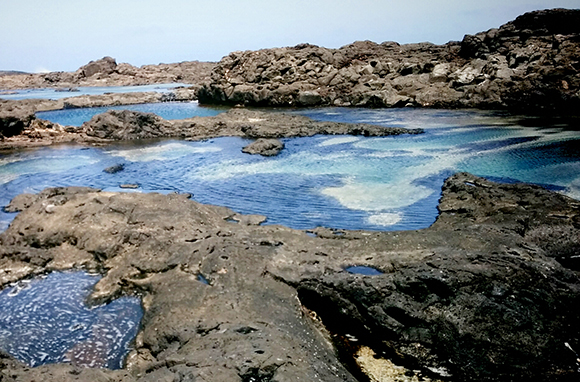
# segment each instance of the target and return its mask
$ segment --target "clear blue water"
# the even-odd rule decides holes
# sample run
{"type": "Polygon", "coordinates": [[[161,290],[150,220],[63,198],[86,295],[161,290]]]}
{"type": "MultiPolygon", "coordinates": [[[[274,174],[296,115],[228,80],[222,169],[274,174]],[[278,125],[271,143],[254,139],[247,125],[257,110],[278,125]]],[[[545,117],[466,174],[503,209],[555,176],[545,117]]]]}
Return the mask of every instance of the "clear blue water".
{"type": "MultiPolygon", "coordinates": [[[[572,123],[536,120],[487,111],[453,110],[324,108],[295,111],[321,120],[373,123],[383,125],[425,129],[425,134],[375,138],[347,136],[319,136],[284,140],[286,147],[279,156],[267,158],[243,154],[240,149],[250,141],[239,138],[224,138],[195,142],[169,140],[144,143],[116,144],[101,148],[62,146],[17,152],[0,157],[0,205],[6,205],[12,197],[23,192],[36,192],[51,186],[90,186],[112,191],[125,191],[118,186],[127,182],[141,185],[135,192],[190,192],[196,201],[227,206],[238,212],[263,214],[268,217],[266,224],[281,224],[299,229],[307,229],[322,226],[347,229],[400,230],[424,228],[433,223],[437,215],[437,205],[443,180],[459,170],[494,179],[538,183],[580,200],[580,129],[572,123]],[[103,173],[103,169],[116,164],[125,164],[125,170],[115,174],[103,173]]],[[[14,214],[0,213],[0,229],[6,229],[14,214]]],[[[157,104],[158,108],[188,106],[157,104]]]]}
{"type": "Polygon", "coordinates": [[[66,109],[42,112],[37,112],[36,117],[58,123],[65,126],[81,126],[84,122],[88,121],[95,115],[111,110],[128,110],[154,113],[168,120],[190,118],[196,116],[206,117],[207,116],[213,116],[227,110],[227,108],[213,108],[200,106],[196,100],[191,102],[173,102],[115,106],[72,109],[66,109]]]}
{"type": "Polygon", "coordinates": [[[122,297],[108,304],[90,308],[85,304],[85,300],[100,277],[82,272],[54,272],[42,278],[20,281],[15,285],[0,291],[0,348],[21,361],[33,367],[48,363],[69,362],[80,366],[109,368],[114,369],[122,368],[132,340],[136,336],[143,313],[139,299],[134,297],[122,297]]]}
{"type": "MultiPolygon", "coordinates": [[[[324,108],[293,111],[320,120],[372,123],[382,125],[424,129],[426,134],[405,136],[373,138],[346,136],[319,136],[284,140],[286,147],[279,156],[266,158],[244,154],[240,150],[250,141],[239,138],[221,138],[198,142],[171,140],[143,142],[116,143],[106,147],[57,146],[0,154],[0,206],[6,205],[17,194],[38,192],[47,187],[64,186],[89,186],[111,191],[168,193],[174,191],[192,193],[194,199],[200,202],[227,206],[238,212],[267,215],[267,224],[281,224],[299,229],[309,229],[319,226],[346,229],[403,230],[424,228],[432,224],[437,215],[437,205],[444,179],[457,171],[466,171],[493,179],[537,183],[580,200],[580,128],[575,121],[552,121],[513,116],[490,111],[397,109],[348,109],[324,108]],[[122,163],[125,170],[114,174],[105,173],[102,169],[122,163]],[[138,183],[138,190],[124,190],[120,184],[138,183]]],[[[88,310],[82,303],[98,279],[85,274],[62,273],[0,292],[0,347],[31,365],[73,358],[79,362],[113,368],[120,367],[141,316],[138,300],[118,300],[105,307],[88,310]]],[[[138,110],[154,112],[167,118],[185,118],[200,109],[196,103],[164,104],[140,105],[138,110]]],[[[50,115],[56,123],[72,124],[90,118],[94,110],[72,109],[50,115]]],[[[0,230],[5,230],[16,214],[0,212],[0,230]]],[[[371,272],[356,266],[352,272],[371,272]]],[[[218,114],[221,109],[203,109],[218,114]]]]}
{"type": "Polygon", "coordinates": [[[76,91],[71,92],[67,91],[58,91],[54,88],[19,89],[15,90],[0,90],[0,99],[16,100],[29,99],[50,99],[54,100],[83,95],[101,95],[107,93],[119,93],[142,92],[168,92],[177,87],[182,86],[186,87],[191,85],[180,83],[170,83],[168,84],[159,84],[132,86],[106,87],[76,87],[76,91]]]}

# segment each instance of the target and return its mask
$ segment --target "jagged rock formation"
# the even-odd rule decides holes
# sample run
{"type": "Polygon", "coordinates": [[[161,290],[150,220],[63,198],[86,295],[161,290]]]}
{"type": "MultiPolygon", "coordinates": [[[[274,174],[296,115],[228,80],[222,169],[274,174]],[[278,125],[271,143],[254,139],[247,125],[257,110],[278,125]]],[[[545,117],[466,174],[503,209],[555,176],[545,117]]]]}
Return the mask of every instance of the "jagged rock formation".
{"type": "Polygon", "coordinates": [[[279,154],[281,150],[283,150],[285,146],[284,143],[277,139],[270,139],[260,138],[246,146],[242,150],[242,152],[254,155],[258,154],[264,156],[275,156],[279,154]]]}
{"type": "Polygon", "coordinates": [[[141,294],[145,310],[142,327],[124,371],[98,370],[63,364],[28,368],[5,355],[0,357],[3,381],[59,380],[174,381],[364,381],[358,365],[380,372],[389,359],[429,378],[454,381],[579,380],[576,351],[580,348],[579,320],[580,282],[577,254],[580,249],[580,203],[536,186],[495,184],[468,174],[457,174],[445,182],[438,221],[426,230],[399,232],[340,231],[318,228],[315,236],[280,226],[259,226],[265,217],[240,215],[224,207],[202,205],[188,199],[189,195],[131,194],[101,192],[86,188],[48,189],[37,195],[26,194],[16,197],[6,209],[12,211],[23,210],[0,237],[0,285],[55,269],[83,268],[104,272],[91,297],[96,301],[107,301],[123,294],[141,294]],[[350,265],[369,265],[384,272],[373,277],[348,273],[343,269],[350,265]],[[209,286],[197,280],[200,274],[209,282],[209,286]]]}
{"type": "Polygon", "coordinates": [[[44,88],[48,87],[65,88],[73,88],[77,86],[122,86],[177,82],[191,84],[198,87],[209,79],[210,72],[215,64],[208,62],[191,61],[171,64],[145,65],[140,67],[136,67],[127,63],[117,64],[115,58],[105,57],[99,60],[92,61],[80,68],[75,72],[56,72],[37,74],[15,74],[8,76],[0,76],[0,89],[44,88]]]}
{"type": "Polygon", "coordinates": [[[331,49],[305,44],[289,48],[264,49],[257,51],[234,52],[222,59],[212,71],[210,83],[203,86],[198,95],[201,102],[207,103],[276,106],[308,106],[321,105],[385,107],[416,106],[454,108],[458,107],[507,108],[536,112],[556,110],[563,112],[577,113],[580,108],[580,10],[555,9],[528,13],[500,27],[472,36],[467,34],[462,42],[450,42],[444,45],[425,43],[401,45],[395,42],[374,43],[369,41],[357,42],[338,49],[331,49]]]}
{"type": "Polygon", "coordinates": [[[0,138],[0,149],[6,149],[48,145],[56,143],[71,142],[90,144],[104,144],[112,141],[160,138],[176,138],[192,140],[199,140],[218,137],[235,136],[253,139],[266,138],[299,137],[317,135],[315,134],[381,136],[422,133],[421,129],[392,128],[367,124],[358,124],[315,121],[307,117],[282,113],[269,113],[240,109],[234,109],[213,117],[196,117],[180,120],[166,120],[154,114],[124,110],[119,111],[113,110],[97,115],[80,127],[62,126],[39,119],[25,110],[15,109],[5,119],[0,113],[0,132],[6,136],[0,138]],[[12,117],[13,113],[21,113],[19,118],[12,117]]]}

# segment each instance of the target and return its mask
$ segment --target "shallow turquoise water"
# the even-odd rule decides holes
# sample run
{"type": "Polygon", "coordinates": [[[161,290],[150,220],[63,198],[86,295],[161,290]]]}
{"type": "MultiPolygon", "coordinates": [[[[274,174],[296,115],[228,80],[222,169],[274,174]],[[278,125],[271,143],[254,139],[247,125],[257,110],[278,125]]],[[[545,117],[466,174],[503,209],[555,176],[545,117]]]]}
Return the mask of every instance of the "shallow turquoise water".
{"type": "MultiPolygon", "coordinates": [[[[457,110],[323,108],[293,111],[316,119],[351,122],[364,122],[382,125],[425,129],[425,134],[377,138],[345,136],[320,136],[284,140],[286,147],[278,157],[266,158],[241,153],[241,148],[250,141],[238,138],[222,138],[199,142],[169,140],[145,143],[116,144],[103,148],[85,148],[66,146],[24,151],[0,158],[0,205],[5,205],[15,195],[22,192],[37,192],[48,186],[89,186],[115,191],[123,191],[118,185],[125,183],[139,183],[138,192],[190,192],[200,202],[227,206],[241,213],[258,213],[268,216],[267,224],[281,224],[300,229],[322,226],[350,229],[391,230],[424,228],[432,224],[437,215],[437,205],[443,180],[455,172],[464,171],[495,179],[536,183],[580,199],[580,130],[574,121],[542,120],[487,111],[457,110]],[[120,163],[125,164],[125,170],[115,175],[102,172],[105,167],[120,163]]],[[[164,108],[186,111],[191,104],[154,104],[160,114],[164,108]]],[[[7,226],[14,215],[1,213],[0,229],[7,226]]],[[[82,108],[69,111],[83,113],[82,108]]]]}
{"type": "MultiPolygon", "coordinates": [[[[227,206],[239,212],[265,214],[268,218],[267,224],[282,224],[302,230],[322,226],[347,229],[394,230],[425,228],[435,221],[443,180],[459,170],[499,180],[537,183],[580,200],[580,126],[574,121],[544,120],[488,111],[400,109],[351,109],[323,108],[290,111],[321,120],[374,123],[381,125],[425,129],[425,134],[393,137],[372,138],[348,136],[319,136],[284,140],[286,147],[279,156],[270,158],[243,154],[240,149],[251,141],[238,138],[221,138],[198,142],[172,140],[118,143],[102,148],[89,148],[67,145],[19,151],[0,156],[0,206],[6,205],[16,194],[38,192],[47,187],[64,186],[90,186],[112,191],[128,191],[118,187],[125,183],[138,183],[140,188],[130,192],[189,192],[199,202],[227,206]],[[115,174],[104,173],[103,169],[116,164],[124,164],[124,170],[115,174]]],[[[137,299],[132,300],[127,307],[119,308],[121,302],[111,303],[108,321],[101,323],[83,308],[82,302],[97,279],[81,272],[80,276],[49,276],[46,281],[55,283],[28,291],[26,282],[0,293],[0,347],[31,365],[64,361],[79,349],[97,363],[113,368],[120,367],[137,327],[129,322],[124,312],[129,312],[134,323],[140,319],[137,299]],[[34,316],[24,316],[35,305],[42,307],[34,316]],[[63,287],[65,294],[42,295],[63,287]],[[114,336],[114,341],[94,340],[108,335],[114,336]],[[113,327],[123,329],[114,333],[104,329],[113,327]]],[[[201,108],[195,103],[140,105],[138,110],[155,112],[167,118],[187,118],[200,111],[217,114],[224,109],[201,108]]],[[[96,110],[72,109],[49,115],[56,122],[67,124],[72,120],[79,124],[91,117],[96,110]]],[[[6,229],[16,214],[0,212],[0,230],[6,229]]]]}
{"type": "Polygon", "coordinates": [[[225,108],[213,108],[201,106],[195,101],[190,102],[173,102],[114,106],[73,109],[69,109],[41,112],[36,113],[37,117],[67,126],[81,126],[84,122],[88,121],[95,115],[111,110],[128,110],[154,113],[168,120],[190,118],[195,116],[199,116],[203,117],[216,115],[228,109],[225,108]]]}
{"type": "Polygon", "coordinates": [[[53,100],[84,95],[101,95],[107,93],[119,93],[142,92],[167,92],[179,86],[190,86],[190,85],[179,83],[171,83],[167,84],[162,84],[110,87],[75,87],[76,91],[57,91],[57,89],[51,88],[27,89],[8,90],[0,91],[0,99],[16,100],[29,99],[53,99],[53,100]]]}

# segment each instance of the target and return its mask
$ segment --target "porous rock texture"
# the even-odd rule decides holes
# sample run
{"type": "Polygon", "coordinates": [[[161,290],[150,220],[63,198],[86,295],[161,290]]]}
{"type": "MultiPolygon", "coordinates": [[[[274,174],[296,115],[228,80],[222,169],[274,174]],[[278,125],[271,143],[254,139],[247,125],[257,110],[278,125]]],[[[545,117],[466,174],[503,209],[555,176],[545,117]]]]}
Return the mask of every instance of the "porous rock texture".
{"type": "Polygon", "coordinates": [[[20,130],[18,135],[13,134],[4,138],[0,136],[0,149],[9,149],[48,145],[56,143],[74,142],[81,144],[104,144],[112,141],[145,139],[176,138],[192,140],[199,140],[218,137],[235,136],[252,139],[265,138],[302,137],[319,134],[336,135],[346,135],[382,136],[423,133],[421,129],[411,129],[387,127],[375,125],[315,121],[307,117],[298,115],[241,109],[233,109],[213,117],[196,117],[180,120],[166,120],[154,114],[125,110],[111,110],[97,115],[80,127],[64,126],[35,118],[34,114],[22,113],[22,120],[18,120],[17,128],[12,129],[10,124],[0,132],[20,130]]]}
{"type": "Polygon", "coordinates": [[[284,143],[277,139],[270,139],[260,138],[246,146],[242,150],[242,152],[254,155],[271,156],[275,156],[279,154],[285,147],[284,143]]]}
{"type": "Polygon", "coordinates": [[[6,209],[22,211],[0,238],[0,285],[57,269],[84,268],[104,273],[92,294],[92,301],[105,302],[124,294],[142,295],[145,312],[140,332],[125,369],[116,371],[89,369],[77,365],[59,364],[29,368],[3,354],[0,359],[2,381],[70,381],[74,380],[155,381],[366,381],[353,354],[364,357],[365,369],[379,374],[387,359],[416,371],[426,378],[457,381],[577,381],[580,373],[573,349],[579,350],[580,265],[577,256],[580,249],[580,202],[535,186],[497,184],[462,172],[445,181],[438,220],[429,228],[416,231],[394,232],[348,231],[316,228],[314,238],[305,232],[274,225],[258,225],[265,217],[240,215],[226,208],[199,204],[182,194],[132,194],[101,192],[87,188],[59,188],[16,197],[6,209]],[[343,270],[348,265],[368,265],[384,272],[375,276],[354,275],[343,270]],[[209,286],[197,280],[200,273],[209,281],[209,286]]]}
{"type": "Polygon", "coordinates": [[[466,35],[461,42],[450,42],[444,45],[422,43],[401,45],[395,42],[376,43],[362,40],[335,50],[306,44],[293,47],[234,52],[222,59],[211,72],[211,83],[203,85],[198,94],[200,101],[205,103],[280,106],[311,106],[320,105],[386,107],[415,106],[452,108],[465,107],[490,108],[506,108],[536,113],[553,111],[575,113],[580,109],[580,10],[553,9],[527,13],[500,27],[473,35],[466,35]]]}
{"type": "Polygon", "coordinates": [[[92,61],[73,72],[56,72],[33,74],[14,74],[7,76],[0,76],[0,89],[49,88],[61,88],[66,89],[81,86],[120,86],[141,85],[161,83],[184,83],[193,85],[197,87],[202,83],[207,81],[211,70],[215,64],[210,62],[191,61],[169,64],[147,65],[136,67],[127,63],[118,64],[114,58],[105,57],[96,61],[92,61]]]}

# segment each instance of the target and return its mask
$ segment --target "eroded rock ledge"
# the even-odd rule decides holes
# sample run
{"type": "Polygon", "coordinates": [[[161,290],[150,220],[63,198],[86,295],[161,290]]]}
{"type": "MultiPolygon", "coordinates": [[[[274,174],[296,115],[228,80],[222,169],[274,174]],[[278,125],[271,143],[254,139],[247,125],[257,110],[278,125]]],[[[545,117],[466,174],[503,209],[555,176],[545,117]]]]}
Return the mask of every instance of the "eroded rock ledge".
{"type": "Polygon", "coordinates": [[[154,114],[124,110],[120,111],[112,110],[95,116],[80,127],[62,126],[38,119],[25,113],[6,124],[4,130],[0,130],[6,137],[0,137],[0,149],[46,145],[55,143],[72,142],[90,144],[101,144],[113,141],[122,140],[165,138],[175,138],[197,140],[228,136],[238,136],[252,139],[267,138],[300,137],[316,135],[314,134],[381,136],[422,133],[422,129],[412,129],[385,127],[375,125],[328,122],[319,122],[303,116],[284,113],[269,113],[243,109],[233,109],[213,117],[196,117],[180,120],[166,120],[154,114]]]}
{"type": "Polygon", "coordinates": [[[555,9],[527,13],[500,27],[473,35],[468,35],[460,42],[450,42],[444,45],[425,43],[401,45],[395,42],[376,43],[362,40],[335,50],[306,44],[293,47],[234,52],[222,59],[213,69],[210,82],[202,87],[198,94],[200,101],[205,103],[280,106],[308,106],[321,105],[383,107],[417,106],[451,108],[463,107],[515,109],[533,113],[555,111],[577,114],[580,107],[580,62],[577,55],[580,50],[580,10],[555,9]]]}
{"type": "Polygon", "coordinates": [[[348,381],[363,380],[352,353],[378,355],[364,358],[380,369],[385,357],[433,379],[460,381],[497,381],[530,380],[571,381],[579,378],[576,352],[580,347],[579,319],[580,289],[580,202],[535,186],[497,184],[463,173],[445,181],[438,220],[428,229],[403,232],[375,232],[316,229],[317,238],[283,226],[258,226],[264,217],[242,216],[226,208],[199,204],[182,195],[108,193],[86,188],[48,189],[37,195],[18,195],[7,208],[22,211],[0,238],[0,285],[56,269],[83,268],[105,272],[91,298],[104,302],[122,294],[141,294],[145,310],[143,326],[123,371],[85,369],[77,365],[47,365],[31,369],[4,355],[0,360],[4,381],[58,380],[177,381],[348,381]],[[352,264],[372,266],[385,273],[377,276],[353,275],[343,269],[352,264]],[[209,286],[196,280],[200,273],[209,281],[209,286]]]}

